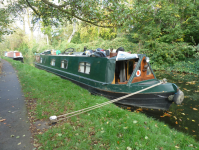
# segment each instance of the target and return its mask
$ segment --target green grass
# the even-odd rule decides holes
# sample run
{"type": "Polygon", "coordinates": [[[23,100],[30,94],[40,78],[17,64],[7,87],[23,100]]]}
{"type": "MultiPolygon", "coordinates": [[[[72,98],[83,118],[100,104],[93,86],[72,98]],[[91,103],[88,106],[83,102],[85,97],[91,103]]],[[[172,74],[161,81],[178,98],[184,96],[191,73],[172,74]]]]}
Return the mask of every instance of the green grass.
{"type": "MultiPolygon", "coordinates": [[[[41,134],[36,135],[35,137],[40,146],[39,149],[52,150],[56,149],[60,150],[73,149],[79,149],[83,150],[94,149],[105,149],[114,150],[118,149],[125,150],[129,147],[136,150],[143,149],[167,149],[171,150],[180,149],[199,149],[199,143],[190,136],[170,128],[163,123],[147,117],[143,113],[130,112],[127,110],[122,109],[112,104],[100,108],[83,114],[82,114],[59,123],[41,134]]],[[[48,120],[49,116],[63,114],[101,103],[108,101],[106,98],[98,96],[91,95],[87,90],[83,89],[67,80],[61,78],[45,71],[37,69],[30,65],[4,58],[7,60],[18,70],[18,74],[24,94],[27,99],[32,99],[36,100],[35,107],[32,107],[31,114],[35,120],[41,119],[48,120]]]]}

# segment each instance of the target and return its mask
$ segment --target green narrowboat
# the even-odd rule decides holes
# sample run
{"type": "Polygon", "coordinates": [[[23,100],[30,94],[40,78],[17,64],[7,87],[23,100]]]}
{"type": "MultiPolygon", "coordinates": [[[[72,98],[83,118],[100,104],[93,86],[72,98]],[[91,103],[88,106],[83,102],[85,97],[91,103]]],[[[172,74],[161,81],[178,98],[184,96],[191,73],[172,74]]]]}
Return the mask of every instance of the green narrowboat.
{"type": "MultiPolygon", "coordinates": [[[[110,55],[106,57],[97,55],[86,55],[79,52],[72,52],[63,54],[55,55],[44,53],[36,56],[35,67],[42,69],[68,79],[84,88],[88,89],[92,94],[99,95],[103,95],[111,100],[128,94],[133,93],[156,84],[160,82],[156,77],[151,67],[149,62],[149,58],[144,54],[132,54],[125,52],[120,52],[116,53],[110,53],[110,55]]],[[[116,102],[116,103],[124,105],[155,109],[167,110],[170,106],[173,101],[178,105],[182,103],[184,96],[183,92],[173,83],[165,83],[152,88],[140,93],[121,100],[116,102]]]]}

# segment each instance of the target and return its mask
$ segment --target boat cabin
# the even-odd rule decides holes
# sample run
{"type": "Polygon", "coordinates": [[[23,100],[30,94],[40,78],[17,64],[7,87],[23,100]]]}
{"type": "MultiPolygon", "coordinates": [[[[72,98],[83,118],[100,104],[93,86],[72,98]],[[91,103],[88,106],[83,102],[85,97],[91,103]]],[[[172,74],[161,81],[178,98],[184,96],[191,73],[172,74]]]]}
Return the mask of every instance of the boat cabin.
{"type": "Polygon", "coordinates": [[[108,84],[129,84],[142,81],[151,79],[155,79],[155,76],[150,66],[149,62],[149,58],[142,54],[131,54],[124,52],[117,53],[112,54],[108,57],[91,57],[86,55],[82,55],[82,52],[78,53],[63,55],[56,55],[42,54],[36,56],[36,61],[40,66],[43,65],[52,70],[58,74],[62,75],[66,74],[70,76],[82,78],[86,80],[91,80],[95,82],[102,82],[108,84]]]}

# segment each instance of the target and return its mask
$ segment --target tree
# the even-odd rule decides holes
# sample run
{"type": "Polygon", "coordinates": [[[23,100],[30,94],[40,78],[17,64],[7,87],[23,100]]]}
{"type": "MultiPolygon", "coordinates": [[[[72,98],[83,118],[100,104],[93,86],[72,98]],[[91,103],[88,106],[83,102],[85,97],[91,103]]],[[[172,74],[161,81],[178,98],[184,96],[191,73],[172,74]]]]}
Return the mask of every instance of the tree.
{"type": "Polygon", "coordinates": [[[129,24],[133,25],[132,31],[137,34],[139,34],[138,38],[144,40],[142,41],[151,42],[156,41],[169,43],[176,42],[183,42],[181,41],[192,42],[193,41],[191,37],[198,43],[199,41],[198,35],[199,19],[198,11],[199,9],[199,0],[174,0],[176,1],[170,0],[150,0],[146,1],[142,0],[135,0],[133,10],[132,9],[133,15],[133,19],[126,22],[126,27],[128,23],[129,24]]]}
{"type": "Polygon", "coordinates": [[[25,8],[29,7],[30,8],[34,11],[34,21],[42,20],[46,26],[47,25],[52,24],[57,25],[66,21],[71,21],[72,23],[72,19],[75,18],[84,22],[86,22],[93,25],[101,27],[108,27],[112,28],[114,26],[122,26],[126,18],[127,19],[127,15],[129,11],[126,0],[105,0],[107,1],[101,0],[80,0],[62,1],[58,2],[58,0],[54,2],[51,2],[47,0],[43,0],[39,1],[39,0],[34,1],[30,0],[18,0],[18,2],[11,5],[9,6],[16,9],[11,9],[16,12],[20,11],[25,8]]]}
{"type": "Polygon", "coordinates": [[[5,8],[0,8],[0,15],[1,13],[0,22],[0,43],[2,40],[2,36],[6,34],[8,35],[9,34],[13,32],[10,26],[8,25],[13,21],[8,17],[9,15],[5,8]]]}

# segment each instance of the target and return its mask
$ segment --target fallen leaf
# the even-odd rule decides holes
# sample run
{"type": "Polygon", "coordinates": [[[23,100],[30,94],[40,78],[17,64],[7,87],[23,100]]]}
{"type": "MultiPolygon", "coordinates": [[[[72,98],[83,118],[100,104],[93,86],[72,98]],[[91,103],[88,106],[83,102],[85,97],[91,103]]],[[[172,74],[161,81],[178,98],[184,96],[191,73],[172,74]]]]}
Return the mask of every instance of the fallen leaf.
{"type": "Polygon", "coordinates": [[[165,116],[171,117],[171,115],[167,113],[164,113],[164,117],[165,116]]]}
{"type": "Polygon", "coordinates": [[[192,122],[195,122],[195,120],[192,120],[192,122]]]}
{"type": "Polygon", "coordinates": [[[178,149],[179,148],[177,145],[174,147],[178,149]]]}
{"type": "Polygon", "coordinates": [[[175,123],[176,124],[178,124],[177,120],[175,123]]]}
{"type": "Polygon", "coordinates": [[[20,145],[21,145],[21,141],[20,143],[17,144],[20,145]]]}
{"type": "Polygon", "coordinates": [[[193,108],[193,110],[199,110],[197,108],[193,108]]]}
{"type": "Polygon", "coordinates": [[[119,141],[117,141],[117,144],[119,144],[119,141]]]}
{"type": "Polygon", "coordinates": [[[193,147],[193,144],[189,144],[188,147],[193,147]]]}
{"type": "Polygon", "coordinates": [[[189,84],[195,84],[196,81],[192,81],[190,82],[186,82],[189,84]]]}
{"type": "Polygon", "coordinates": [[[15,137],[17,138],[21,137],[19,136],[15,137]]]}
{"type": "Polygon", "coordinates": [[[11,135],[11,137],[14,137],[14,135],[11,135]]]}
{"type": "Polygon", "coordinates": [[[136,108],[136,112],[138,112],[142,111],[142,108],[138,108],[137,110],[136,108]]]}
{"type": "Polygon", "coordinates": [[[139,121],[134,120],[133,122],[134,124],[138,122],[139,121]]]}
{"type": "Polygon", "coordinates": [[[0,120],[0,122],[2,122],[6,120],[7,119],[4,119],[0,120]]]}
{"type": "Polygon", "coordinates": [[[125,148],[128,150],[132,150],[132,148],[130,147],[125,148]]]}

